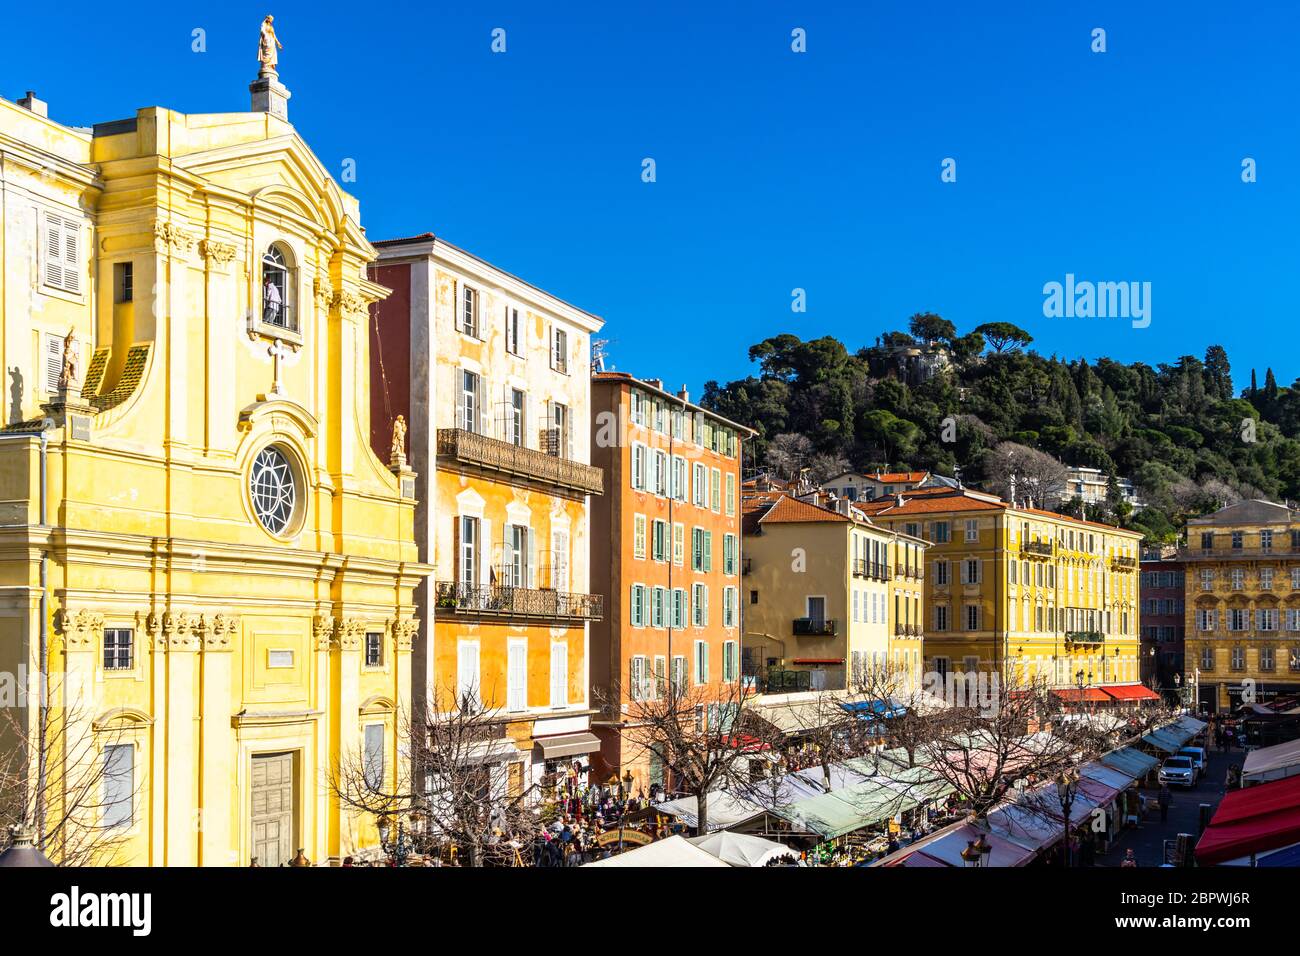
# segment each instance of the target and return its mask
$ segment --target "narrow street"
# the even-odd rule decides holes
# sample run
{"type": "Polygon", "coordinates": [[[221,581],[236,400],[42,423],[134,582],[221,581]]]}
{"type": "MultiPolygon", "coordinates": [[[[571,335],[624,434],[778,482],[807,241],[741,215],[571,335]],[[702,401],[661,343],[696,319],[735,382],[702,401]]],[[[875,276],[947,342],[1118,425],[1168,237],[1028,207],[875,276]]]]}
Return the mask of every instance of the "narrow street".
{"type": "Polygon", "coordinates": [[[1203,802],[1216,809],[1225,794],[1225,777],[1228,767],[1233,764],[1241,765],[1246,754],[1238,747],[1224,754],[1211,747],[1208,753],[1208,766],[1195,788],[1171,787],[1172,799],[1166,822],[1161,822],[1155,802],[1159,789],[1144,790],[1150,808],[1142,824],[1127,831],[1113,844],[1108,853],[1097,858],[1097,867],[1119,867],[1129,848],[1134,850],[1140,867],[1157,867],[1163,864],[1164,840],[1174,840],[1179,833],[1191,833],[1195,839],[1199,834],[1199,807],[1203,802]]]}

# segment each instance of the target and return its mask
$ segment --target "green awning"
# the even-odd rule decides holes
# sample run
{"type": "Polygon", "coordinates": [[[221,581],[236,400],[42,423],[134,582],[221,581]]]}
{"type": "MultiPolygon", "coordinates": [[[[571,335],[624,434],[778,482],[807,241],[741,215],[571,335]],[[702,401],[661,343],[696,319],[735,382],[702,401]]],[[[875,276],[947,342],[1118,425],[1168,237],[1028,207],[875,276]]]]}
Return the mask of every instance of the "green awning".
{"type": "Polygon", "coordinates": [[[1158,759],[1132,747],[1124,747],[1106,754],[1100,758],[1102,763],[1126,774],[1136,780],[1141,780],[1154,768],[1160,763],[1158,759]]]}
{"type": "Polygon", "coordinates": [[[830,793],[812,797],[772,811],[778,816],[808,832],[814,833],[825,839],[833,839],[888,819],[901,812],[917,806],[919,802],[907,793],[901,793],[881,780],[872,780],[830,793]]]}

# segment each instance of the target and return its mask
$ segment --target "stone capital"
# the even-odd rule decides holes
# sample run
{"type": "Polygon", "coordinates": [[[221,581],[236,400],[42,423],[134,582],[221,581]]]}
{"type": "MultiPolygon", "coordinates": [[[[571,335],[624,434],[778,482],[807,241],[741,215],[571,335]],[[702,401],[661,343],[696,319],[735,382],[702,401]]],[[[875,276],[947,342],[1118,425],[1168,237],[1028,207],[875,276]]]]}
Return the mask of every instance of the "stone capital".
{"type": "Polygon", "coordinates": [[[419,619],[411,618],[390,622],[390,628],[393,638],[395,649],[399,652],[411,652],[414,639],[419,631],[419,619]]]}
{"type": "Polygon", "coordinates": [[[357,619],[339,620],[336,624],[334,640],[336,646],[345,651],[355,651],[360,649],[362,637],[365,632],[365,623],[357,619]]]}
{"type": "Polygon", "coordinates": [[[313,635],[315,647],[318,651],[326,651],[330,648],[336,627],[336,620],[330,615],[318,615],[313,622],[313,635]]]}
{"type": "Polygon", "coordinates": [[[195,245],[195,238],[194,234],[169,221],[158,220],[154,225],[154,241],[155,249],[158,253],[180,256],[188,255],[195,245]]]}
{"type": "Polygon", "coordinates": [[[240,621],[240,616],[226,613],[217,613],[209,620],[204,616],[200,616],[200,628],[202,640],[202,648],[205,653],[216,652],[225,652],[233,650],[233,641],[238,632],[240,621]]]}
{"type": "Polygon", "coordinates": [[[54,615],[54,627],[56,632],[64,636],[65,645],[68,650],[92,650],[102,634],[104,626],[104,617],[102,613],[81,609],[74,611],[61,607],[54,615]]]}

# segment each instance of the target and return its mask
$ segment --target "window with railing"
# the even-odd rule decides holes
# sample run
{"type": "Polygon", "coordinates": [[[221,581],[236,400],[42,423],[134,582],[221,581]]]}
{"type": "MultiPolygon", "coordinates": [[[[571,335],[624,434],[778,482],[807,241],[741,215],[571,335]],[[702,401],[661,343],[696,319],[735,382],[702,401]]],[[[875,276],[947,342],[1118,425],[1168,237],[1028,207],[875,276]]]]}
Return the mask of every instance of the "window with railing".
{"type": "Polygon", "coordinates": [[[297,331],[293,297],[295,271],[292,267],[287,251],[278,244],[272,244],[262,256],[261,323],[291,331],[297,331]]]}

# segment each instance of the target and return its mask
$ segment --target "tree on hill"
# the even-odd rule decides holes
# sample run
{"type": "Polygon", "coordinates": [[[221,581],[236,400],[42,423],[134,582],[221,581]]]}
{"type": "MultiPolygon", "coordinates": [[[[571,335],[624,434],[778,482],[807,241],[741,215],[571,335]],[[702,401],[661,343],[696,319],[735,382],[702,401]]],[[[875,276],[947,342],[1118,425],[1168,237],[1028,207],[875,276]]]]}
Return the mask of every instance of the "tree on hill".
{"type": "Polygon", "coordinates": [[[976,328],[975,332],[980,333],[995,353],[1002,353],[1006,351],[1017,351],[1031,344],[1034,339],[1028,332],[1009,322],[1000,321],[982,324],[976,328]]]}

